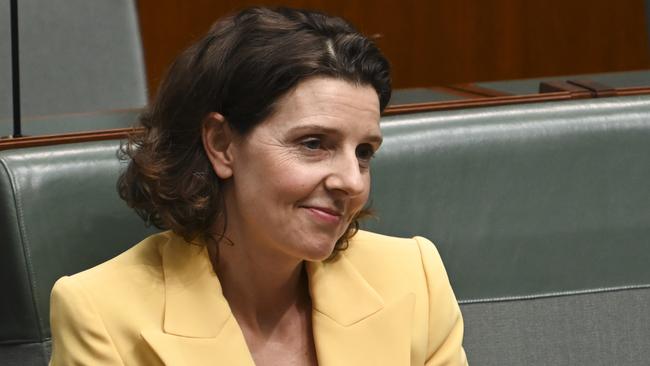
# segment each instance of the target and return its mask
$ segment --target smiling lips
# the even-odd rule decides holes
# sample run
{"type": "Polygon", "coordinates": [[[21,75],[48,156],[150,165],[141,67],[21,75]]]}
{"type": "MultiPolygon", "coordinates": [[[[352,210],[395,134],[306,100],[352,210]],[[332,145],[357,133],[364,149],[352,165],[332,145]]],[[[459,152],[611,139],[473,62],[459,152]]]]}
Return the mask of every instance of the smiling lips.
{"type": "Polygon", "coordinates": [[[320,221],[322,221],[326,223],[337,224],[341,221],[343,215],[340,211],[333,209],[325,207],[309,206],[300,206],[306,209],[314,216],[320,221]]]}

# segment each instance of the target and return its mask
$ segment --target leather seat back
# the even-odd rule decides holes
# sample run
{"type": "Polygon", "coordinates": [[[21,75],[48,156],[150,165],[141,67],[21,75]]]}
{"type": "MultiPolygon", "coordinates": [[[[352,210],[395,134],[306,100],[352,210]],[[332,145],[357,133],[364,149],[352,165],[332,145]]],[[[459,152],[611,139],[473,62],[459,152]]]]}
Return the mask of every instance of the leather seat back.
{"type": "Polygon", "coordinates": [[[115,256],[154,231],[145,227],[141,219],[120,200],[116,190],[116,182],[121,166],[116,154],[120,141],[112,140],[0,151],[0,230],[2,237],[0,244],[0,279],[3,284],[4,295],[0,299],[0,359],[2,364],[17,365],[46,365],[49,358],[50,331],[49,324],[49,295],[54,282],[61,276],[76,273],[115,256]]]}
{"type": "Polygon", "coordinates": [[[623,364],[638,357],[650,358],[650,349],[640,344],[650,337],[650,212],[650,96],[634,96],[532,104],[391,116],[382,120],[384,143],[373,165],[372,203],[380,219],[368,222],[367,227],[386,234],[405,236],[425,235],[436,243],[447,267],[452,284],[466,314],[467,348],[470,360],[482,365],[511,364],[542,365],[552,353],[561,364],[623,364]]]}

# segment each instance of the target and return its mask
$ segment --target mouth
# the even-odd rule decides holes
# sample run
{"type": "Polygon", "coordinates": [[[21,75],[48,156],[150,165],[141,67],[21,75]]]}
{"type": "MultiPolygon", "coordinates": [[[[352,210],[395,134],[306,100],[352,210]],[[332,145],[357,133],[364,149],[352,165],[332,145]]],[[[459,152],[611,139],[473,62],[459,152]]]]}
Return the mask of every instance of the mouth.
{"type": "Polygon", "coordinates": [[[339,210],[330,207],[310,206],[299,206],[305,209],[315,218],[319,221],[327,223],[336,224],[340,223],[343,218],[343,213],[339,210]]]}

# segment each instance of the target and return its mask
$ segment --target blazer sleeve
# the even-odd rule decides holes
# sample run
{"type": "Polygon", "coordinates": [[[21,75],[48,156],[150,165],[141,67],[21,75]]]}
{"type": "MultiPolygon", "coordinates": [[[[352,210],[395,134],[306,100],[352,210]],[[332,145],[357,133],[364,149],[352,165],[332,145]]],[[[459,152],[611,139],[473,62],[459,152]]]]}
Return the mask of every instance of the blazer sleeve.
{"type": "Polygon", "coordinates": [[[104,365],[123,365],[121,358],[90,298],[79,284],[72,277],[63,277],[54,284],[50,300],[50,320],[52,336],[52,355],[49,366],[104,365]]]}
{"type": "Polygon", "coordinates": [[[423,237],[415,237],[420,250],[428,291],[429,315],[429,336],[425,366],[446,366],[467,365],[466,355],[462,346],[464,326],[460,310],[441,259],[433,243],[423,237]]]}

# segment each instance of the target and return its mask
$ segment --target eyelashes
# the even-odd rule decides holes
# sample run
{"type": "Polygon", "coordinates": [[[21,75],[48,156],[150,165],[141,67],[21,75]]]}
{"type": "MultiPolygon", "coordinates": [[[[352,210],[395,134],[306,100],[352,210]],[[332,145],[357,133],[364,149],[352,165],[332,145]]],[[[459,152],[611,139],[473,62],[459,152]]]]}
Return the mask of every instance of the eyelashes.
{"type": "Polygon", "coordinates": [[[320,138],[314,137],[308,137],[301,141],[300,144],[305,148],[309,150],[318,150],[322,148],[322,141],[320,138]]]}
{"type": "Polygon", "coordinates": [[[375,155],[375,148],[370,144],[360,144],[356,149],[356,154],[357,158],[361,160],[367,161],[369,162],[375,155]]]}
{"type": "MultiPolygon", "coordinates": [[[[334,143],[328,143],[322,136],[308,136],[298,141],[301,148],[310,154],[326,153],[335,150],[338,146],[334,143]]],[[[359,165],[367,168],[371,160],[375,155],[376,149],[371,143],[362,143],[357,146],[355,150],[355,155],[359,161],[359,165]]]]}

